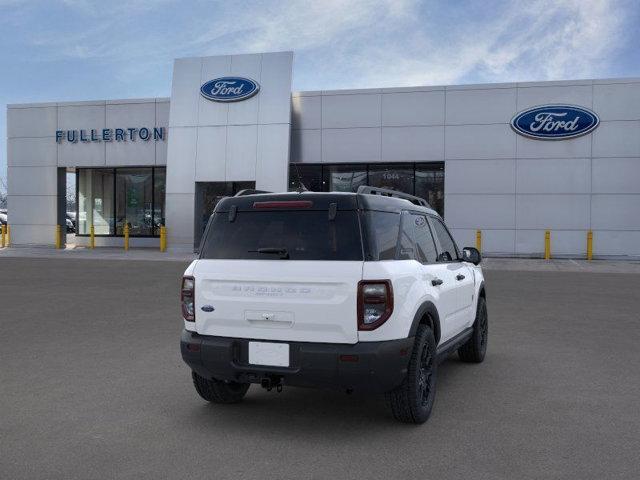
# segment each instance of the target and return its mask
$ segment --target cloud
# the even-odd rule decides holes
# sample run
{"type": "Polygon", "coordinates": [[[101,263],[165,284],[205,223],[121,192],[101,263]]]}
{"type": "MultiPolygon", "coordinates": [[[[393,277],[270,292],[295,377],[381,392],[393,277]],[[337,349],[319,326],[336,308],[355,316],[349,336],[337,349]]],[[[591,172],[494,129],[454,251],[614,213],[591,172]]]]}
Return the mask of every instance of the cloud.
{"type": "MultiPolygon", "coordinates": [[[[572,0],[557,2],[551,0],[535,2],[509,2],[501,8],[494,8],[496,15],[491,19],[460,18],[460,22],[449,30],[449,34],[422,32],[415,34],[408,46],[394,39],[382,46],[372,45],[356,57],[365,80],[380,86],[430,84],[447,84],[459,82],[494,82],[580,78],[602,75],[609,65],[608,58],[622,42],[624,14],[615,1],[584,1],[572,0]],[[384,52],[393,52],[390,59],[384,52]]],[[[403,28],[410,31],[416,25],[409,23],[403,28]]]]}
{"type": "Polygon", "coordinates": [[[165,0],[146,0],[111,4],[109,10],[119,14],[99,15],[101,2],[89,0],[65,0],[65,7],[92,19],[85,25],[73,26],[63,35],[55,28],[44,29],[34,35],[33,44],[44,48],[43,55],[50,55],[52,60],[64,58],[94,58],[117,63],[129,71],[126,63],[142,62],[145,68],[151,68],[174,57],[243,52],[294,50],[301,69],[296,68],[297,88],[316,88],[368,87],[469,82],[560,79],[595,76],[607,68],[607,58],[621,43],[625,13],[618,0],[512,1],[483,4],[481,11],[473,1],[459,5],[426,3],[415,0],[355,0],[348,2],[338,0],[246,3],[239,10],[236,3],[196,3],[189,9],[165,0]],[[143,33],[135,26],[159,11],[177,15],[165,26],[151,23],[143,33]]]}
{"type": "Polygon", "coordinates": [[[493,77],[513,76],[523,79],[550,79],[588,77],[598,70],[601,62],[605,63],[609,54],[620,45],[624,12],[617,6],[615,1],[595,0],[571,0],[563,2],[545,1],[534,4],[515,5],[502,22],[500,30],[504,32],[515,31],[505,43],[500,41],[504,34],[494,37],[488,47],[485,59],[478,65],[486,71],[486,75],[493,77]]]}
{"type": "MultiPolygon", "coordinates": [[[[3,49],[3,98],[28,102],[33,91],[19,89],[45,66],[49,80],[46,92],[47,98],[93,98],[97,94],[121,97],[169,94],[171,61],[176,57],[287,50],[295,51],[294,88],[303,90],[566,79],[615,76],[638,67],[631,58],[623,60],[629,65],[614,65],[615,54],[638,40],[637,21],[640,17],[636,0],[454,0],[349,0],[238,1],[132,0],[66,0],[56,3],[43,0],[0,0],[0,40],[7,48],[3,49]],[[79,72],[95,83],[72,79],[79,72]]],[[[0,177],[6,152],[0,137],[0,177]]]]}

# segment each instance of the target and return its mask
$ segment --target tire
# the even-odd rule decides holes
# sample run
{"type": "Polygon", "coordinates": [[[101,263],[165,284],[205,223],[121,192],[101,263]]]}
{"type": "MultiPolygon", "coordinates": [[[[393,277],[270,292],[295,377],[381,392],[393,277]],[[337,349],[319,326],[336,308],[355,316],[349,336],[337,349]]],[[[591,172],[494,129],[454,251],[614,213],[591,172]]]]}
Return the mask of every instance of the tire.
{"type": "Polygon", "coordinates": [[[435,399],[436,387],[436,371],[437,367],[436,352],[436,343],[432,330],[426,325],[420,325],[416,334],[415,343],[409,363],[407,376],[400,386],[386,394],[388,403],[394,418],[399,421],[406,423],[421,424],[427,421],[431,413],[435,399]]]}
{"type": "Polygon", "coordinates": [[[203,377],[192,371],[192,377],[194,386],[198,394],[205,400],[213,403],[226,404],[240,403],[251,385],[248,383],[226,382],[214,379],[208,379],[203,377]]]}
{"type": "Polygon", "coordinates": [[[469,340],[458,349],[458,354],[460,359],[465,362],[474,363],[479,363],[483,361],[486,353],[488,338],[488,318],[485,298],[479,296],[476,317],[473,328],[473,332],[469,340]]]}

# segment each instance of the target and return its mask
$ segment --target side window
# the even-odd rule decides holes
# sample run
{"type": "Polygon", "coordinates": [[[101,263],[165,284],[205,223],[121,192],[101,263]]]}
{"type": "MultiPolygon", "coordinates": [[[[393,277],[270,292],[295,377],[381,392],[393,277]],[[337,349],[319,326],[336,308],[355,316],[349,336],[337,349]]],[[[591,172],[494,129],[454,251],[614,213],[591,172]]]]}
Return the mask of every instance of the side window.
{"type": "Polygon", "coordinates": [[[424,215],[416,215],[414,214],[410,216],[414,227],[416,247],[416,259],[422,263],[433,263],[436,261],[437,253],[433,237],[427,219],[424,215]]]}
{"type": "Polygon", "coordinates": [[[441,247],[441,251],[438,256],[438,261],[442,262],[459,260],[457,247],[453,239],[442,222],[436,218],[431,218],[431,222],[436,236],[437,237],[441,247]]]}
{"type": "Polygon", "coordinates": [[[369,244],[370,260],[377,261],[396,259],[396,255],[400,225],[400,219],[401,215],[397,213],[374,211],[365,211],[366,224],[368,225],[367,236],[369,244]]]}
{"type": "Polygon", "coordinates": [[[407,212],[403,212],[402,216],[400,232],[398,242],[398,251],[396,257],[397,260],[412,260],[416,257],[414,245],[415,244],[414,235],[413,219],[414,216],[407,212]]]}

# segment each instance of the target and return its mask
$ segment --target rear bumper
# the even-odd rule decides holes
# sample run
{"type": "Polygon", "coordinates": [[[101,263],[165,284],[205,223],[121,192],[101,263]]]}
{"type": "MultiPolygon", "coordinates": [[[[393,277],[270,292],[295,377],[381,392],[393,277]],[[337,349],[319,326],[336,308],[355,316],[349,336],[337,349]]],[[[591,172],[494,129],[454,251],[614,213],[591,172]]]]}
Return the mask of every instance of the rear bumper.
{"type": "Polygon", "coordinates": [[[290,346],[290,367],[280,367],[252,365],[248,363],[248,339],[207,336],[183,330],[181,338],[181,351],[183,359],[195,372],[204,377],[237,382],[261,383],[263,378],[281,379],[283,385],[324,388],[352,389],[356,391],[376,392],[380,393],[391,390],[401,384],[406,375],[409,360],[413,346],[414,338],[410,338],[379,342],[360,342],[353,345],[297,342],[287,342],[290,346]]]}

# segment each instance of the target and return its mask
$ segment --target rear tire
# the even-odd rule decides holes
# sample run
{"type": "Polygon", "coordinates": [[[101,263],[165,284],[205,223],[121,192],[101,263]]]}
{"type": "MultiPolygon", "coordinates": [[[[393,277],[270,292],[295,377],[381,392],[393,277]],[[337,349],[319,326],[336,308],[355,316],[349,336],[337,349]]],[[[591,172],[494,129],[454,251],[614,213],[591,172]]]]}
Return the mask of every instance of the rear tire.
{"type": "Polygon", "coordinates": [[[436,385],[436,371],[437,367],[436,354],[436,343],[432,330],[426,325],[420,325],[416,334],[415,343],[409,363],[407,376],[400,386],[386,394],[387,400],[394,418],[399,421],[406,423],[421,424],[427,421],[431,413],[435,399],[436,385]]]}
{"type": "Polygon", "coordinates": [[[192,371],[192,377],[194,386],[197,392],[203,399],[213,403],[226,404],[240,403],[251,385],[248,383],[226,382],[214,379],[208,379],[203,377],[192,371]]]}
{"type": "Polygon", "coordinates": [[[460,359],[465,362],[474,363],[479,363],[483,361],[486,353],[488,337],[488,318],[485,298],[479,296],[476,317],[473,328],[473,332],[469,340],[458,349],[458,354],[460,359]]]}

